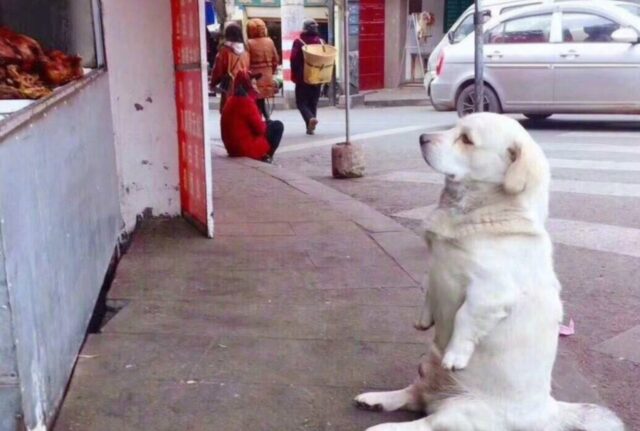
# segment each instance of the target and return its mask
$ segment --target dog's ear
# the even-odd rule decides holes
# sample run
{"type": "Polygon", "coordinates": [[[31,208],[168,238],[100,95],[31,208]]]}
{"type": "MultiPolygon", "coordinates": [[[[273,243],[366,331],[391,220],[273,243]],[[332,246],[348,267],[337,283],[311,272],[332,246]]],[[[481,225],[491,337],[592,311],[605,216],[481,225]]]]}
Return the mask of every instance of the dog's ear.
{"type": "Polygon", "coordinates": [[[548,174],[548,168],[547,163],[541,151],[533,141],[530,136],[521,136],[508,150],[512,162],[505,175],[503,188],[508,194],[518,194],[523,192],[529,187],[533,187],[540,183],[548,174]]]}

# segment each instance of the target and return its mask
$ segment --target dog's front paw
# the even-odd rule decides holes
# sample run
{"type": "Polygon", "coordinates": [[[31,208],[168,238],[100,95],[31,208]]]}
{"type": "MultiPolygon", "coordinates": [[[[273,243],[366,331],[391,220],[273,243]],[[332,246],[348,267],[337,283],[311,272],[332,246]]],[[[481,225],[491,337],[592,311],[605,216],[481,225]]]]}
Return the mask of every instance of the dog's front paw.
{"type": "Polygon", "coordinates": [[[355,397],[354,401],[356,406],[361,409],[365,410],[374,411],[384,411],[384,403],[385,399],[382,393],[376,392],[370,392],[361,394],[355,397]]]}
{"type": "Polygon", "coordinates": [[[474,347],[473,343],[468,342],[455,347],[447,349],[443,358],[442,363],[443,368],[453,371],[462,370],[467,367],[473,353],[474,347]]]}

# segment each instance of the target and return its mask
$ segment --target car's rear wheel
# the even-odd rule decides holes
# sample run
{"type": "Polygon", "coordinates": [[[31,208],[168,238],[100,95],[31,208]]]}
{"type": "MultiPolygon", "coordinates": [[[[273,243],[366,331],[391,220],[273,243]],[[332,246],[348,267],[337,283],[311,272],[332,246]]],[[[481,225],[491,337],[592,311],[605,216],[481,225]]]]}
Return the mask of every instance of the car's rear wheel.
{"type": "Polygon", "coordinates": [[[547,119],[553,114],[543,113],[525,113],[524,116],[530,120],[533,121],[542,121],[547,119]]]}
{"type": "MultiPolygon", "coordinates": [[[[460,118],[463,117],[474,112],[475,112],[475,103],[476,99],[475,94],[475,86],[472,84],[464,88],[460,93],[456,101],[456,110],[460,118]]],[[[488,86],[484,86],[484,111],[488,112],[501,113],[501,107],[497,94],[488,86]]]]}

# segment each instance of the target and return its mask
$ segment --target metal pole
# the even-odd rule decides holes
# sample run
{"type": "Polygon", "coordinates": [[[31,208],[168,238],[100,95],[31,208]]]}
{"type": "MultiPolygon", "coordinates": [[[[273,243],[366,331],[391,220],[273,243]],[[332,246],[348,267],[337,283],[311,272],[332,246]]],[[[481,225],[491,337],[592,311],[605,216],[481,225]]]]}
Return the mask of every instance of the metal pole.
{"type": "Polygon", "coordinates": [[[474,15],[475,35],[475,112],[483,112],[484,108],[484,82],[483,78],[484,66],[483,43],[484,39],[483,28],[483,21],[482,12],[480,6],[480,0],[475,0],[475,11],[474,15]]]}
{"type": "Polygon", "coordinates": [[[344,5],[344,72],[345,94],[345,111],[346,133],[346,145],[350,144],[350,72],[349,49],[349,6],[348,1],[345,0],[344,5]]]}
{"type": "MultiPolygon", "coordinates": [[[[329,39],[328,43],[336,47],[338,44],[336,40],[336,19],[335,15],[336,7],[335,0],[330,0],[328,8],[329,24],[329,39]]],[[[334,71],[331,82],[330,101],[333,106],[337,106],[337,82],[335,68],[334,71]]]]}

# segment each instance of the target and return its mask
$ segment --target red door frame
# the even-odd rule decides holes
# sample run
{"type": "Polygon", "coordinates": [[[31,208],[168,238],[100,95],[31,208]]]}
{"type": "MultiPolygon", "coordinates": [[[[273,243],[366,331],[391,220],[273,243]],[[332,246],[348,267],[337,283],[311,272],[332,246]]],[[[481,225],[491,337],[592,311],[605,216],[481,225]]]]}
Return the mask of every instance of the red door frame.
{"type": "Polygon", "coordinates": [[[204,0],[171,0],[173,31],[173,41],[178,129],[181,207],[183,216],[209,237],[213,237],[213,208],[211,151],[207,121],[208,105],[205,23],[205,9],[204,0]]]}

